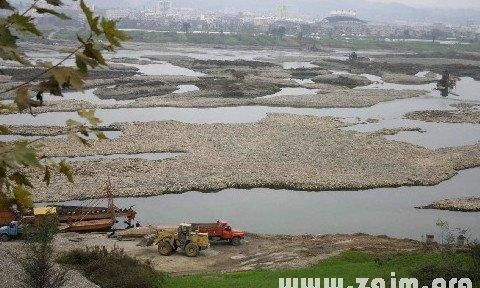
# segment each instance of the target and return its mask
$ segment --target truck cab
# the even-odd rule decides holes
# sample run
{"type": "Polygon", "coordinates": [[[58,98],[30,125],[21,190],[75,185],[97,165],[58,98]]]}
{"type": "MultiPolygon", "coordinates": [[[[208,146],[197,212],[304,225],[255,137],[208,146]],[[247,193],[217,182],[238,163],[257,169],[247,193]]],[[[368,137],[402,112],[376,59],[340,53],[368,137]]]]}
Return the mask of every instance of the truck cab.
{"type": "Polygon", "coordinates": [[[0,228],[0,240],[3,241],[7,241],[11,239],[20,237],[21,233],[20,223],[17,221],[12,221],[8,226],[4,226],[0,228]]]}
{"type": "Polygon", "coordinates": [[[225,241],[229,241],[231,244],[236,246],[241,244],[241,240],[245,238],[245,232],[240,230],[233,229],[226,221],[219,220],[215,223],[198,223],[192,224],[193,228],[198,231],[204,233],[208,233],[209,239],[213,241],[223,240],[225,241]]]}
{"type": "Polygon", "coordinates": [[[241,230],[232,229],[232,228],[228,223],[221,220],[220,220],[216,222],[218,223],[218,224],[221,228],[221,238],[224,239],[228,240],[235,246],[240,244],[240,240],[245,238],[245,232],[241,230]]]}

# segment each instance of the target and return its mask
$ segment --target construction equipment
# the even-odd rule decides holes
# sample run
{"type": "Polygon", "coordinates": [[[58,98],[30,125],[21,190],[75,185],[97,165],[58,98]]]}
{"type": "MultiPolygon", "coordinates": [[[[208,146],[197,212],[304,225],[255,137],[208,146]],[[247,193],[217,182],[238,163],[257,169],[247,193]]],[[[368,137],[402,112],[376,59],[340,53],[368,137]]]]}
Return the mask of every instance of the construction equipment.
{"type": "Polygon", "coordinates": [[[161,255],[168,256],[170,255],[179,248],[185,252],[188,257],[196,257],[201,250],[209,249],[209,241],[207,233],[193,232],[191,224],[180,224],[179,228],[169,228],[163,229],[159,231],[154,242],[158,247],[158,251],[161,255]]]}
{"type": "MultiPolygon", "coordinates": [[[[151,235],[155,235],[160,231],[167,228],[171,228],[172,227],[162,226],[147,226],[145,227],[137,227],[120,230],[115,230],[113,234],[111,234],[110,238],[116,238],[117,240],[136,239],[144,238],[147,236],[151,235]]],[[[153,244],[153,242],[149,244],[153,244]]]]}
{"type": "Polygon", "coordinates": [[[241,230],[234,230],[226,221],[219,220],[215,223],[192,223],[192,227],[194,231],[197,231],[203,233],[208,233],[209,239],[213,241],[217,241],[220,240],[229,241],[232,245],[237,246],[241,244],[241,240],[245,238],[245,232],[241,230]]]}
{"type": "Polygon", "coordinates": [[[0,240],[3,241],[7,241],[13,238],[17,238],[21,236],[22,232],[20,226],[19,227],[20,223],[17,221],[12,221],[8,226],[4,226],[0,228],[0,240]]]}

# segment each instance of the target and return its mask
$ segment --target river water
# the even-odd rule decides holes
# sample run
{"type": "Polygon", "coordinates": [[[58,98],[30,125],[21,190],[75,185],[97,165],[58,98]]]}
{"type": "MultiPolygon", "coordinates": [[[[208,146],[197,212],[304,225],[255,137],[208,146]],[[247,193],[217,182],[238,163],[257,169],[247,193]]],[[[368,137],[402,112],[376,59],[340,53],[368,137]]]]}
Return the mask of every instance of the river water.
{"type": "MultiPolygon", "coordinates": [[[[421,239],[426,233],[439,235],[435,223],[439,220],[446,220],[454,228],[469,228],[472,238],[480,238],[479,214],[429,210],[418,210],[413,207],[429,204],[433,201],[449,198],[480,196],[480,167],[460,172],[455,177],[436,186],[428,187],[407,187],[374,189],[359,191],[335,191],[311,192],[257,188],[249,190],[229,189],[207,194],[194,191],[176,195],[166,195],[144,198],[126,198],[116,199],[116,205],[124,207],[134,205],[142,224],[174,225],[183,222],[210,222],[219,219],[228,220],[235,226],[251,232],[293,234],[353,233],[358,232],[421,239]]],[[[143,122],[167,120],[175,120],[188,123],[250,123],[259,121],[271,113],[285,113],[301,115],[332,116],[352,124],[348,129],[364,132],[400,127],[421,128],[425,132],[402,132],[396,135],[386,137],[391,140],[403,141],[433,149],[474,144],[480,141],[480,125],[470,124],[448,124],[430,123],[405,119],[404,115],[408,112],[426,110],[453,110],[450,104],[466,102],[480,103],[480,83],[470,78],[462,78],[453,94],[443,98],[434,88],[435,84],[415,85],[399,85],[385,82],[373,75],[364,75],[376,83],[359,89],[422,89],[430,91],[426,96],[385,102],[366,108],[337,108],[321,109],[253,106],[243,107],[224,107],[203,109],[159,107],[149,108],[98,109],[96,113],[106,126],[118,122],[143,122]],[[377,123],[366,123],[366,119],[378,119],[377,123]]],[[[164,54],[186,55],[202,59],[220,59],[224,60],[269,58],[281,55],[291,56],[296,54],[263,50],[258,53],[250,51],[232,51],[217,49],[203,49],[197,50],[185,48],[181,50],[164,54]]],[[[33,116],[28,114],[0,115],[0,124],[29,125],[64,125],[67,119],[82,120],[73,112],[49,112],[33,116]]],[[[198,76],[197,72],[162,62],[148,65],[136,65],[145,75],[183,75],[198,76]]],[[[115,57],[139,57],[161,53],[153,51],[122,51],[115,57]]],[[[307,62],[285,62],[283,68],[314,67],[307,62]]],[[[308,89],[284,90],[280,94],[294,93],[298,95],[316,92],[308,89]]],[[[179,88],[178,93],[197,90],[192,86],[179,88]]],[[[82,204],[78,201],[70,201],[65,204],[82,204]]],[[[312,83],[307,79],[298,83],[312,83]]],[[[339,52],[332,57],[342,57],[339,52]]]]}
{"type": "MultiPolygon", "coordinates": [[[[143,225],[174,225],[185,222],[211,222],[220,219],[228,220],[233,226],[258,233],[305,234],[353,233],[360,232],[376,235],[387,235],[421,240],[424,235],[433,234],[439,237],[440,232],[436,225],[438,220],[447,221],[452,229],[469,229],[468,236],[480,239],[479,213],[471,213],[416,209],[415,206],[427,205],[436,200],[446,198],[474,196],[480,197],[480,176],[480,168],[462,171],[453,178],[436,186],[424,187],[383,188],[358,191],[334,191],[312,192],[258,188],[249,190],[235,189],[228,189],[213,193],[189,192],[185,193],[142,198],[117,198],[114,203],[120,207],[129,207],[135,205],[134,209],[138,212],[137,219],[143,225]]],[[[80,205],[88,201],[68,201],[61,204],[80,205]]]]}

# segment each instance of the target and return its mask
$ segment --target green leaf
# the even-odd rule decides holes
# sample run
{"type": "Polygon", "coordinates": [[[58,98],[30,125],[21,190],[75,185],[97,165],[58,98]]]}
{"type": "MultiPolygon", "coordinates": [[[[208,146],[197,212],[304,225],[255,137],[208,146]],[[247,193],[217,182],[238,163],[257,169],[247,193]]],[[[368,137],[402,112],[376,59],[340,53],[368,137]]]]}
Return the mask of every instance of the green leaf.
{"type": "Polygon", "coordinates": [[[6,126],[4,125],[0,125],[0,135],[6,135],[11,134],[11,133],[10,129],[6,126]]]}
{"type": "Polygon", "coordinates": [[[89,136],[89,132],[87,128],[83,125],[77,127],[78,133],[79,133],[84,136],[87,137],[89,136]]]}
{"type": "Polygon", "coordinates": [[[106,66],[107,65],[106,61],[100,51],[101,50],[96,49],[93,42],[91,41],[86,43],[85,44],[85,48],[83,52],[83,54],[87,57],[92,59],[99,63],[98,64],[106,66]]]}
{"type": "Polygon", "coordinates": [[[101,26],[105,35],[105,36],[110,43],[112,45],[117,47],[121,46],[120,40],[121,41],[125,41],[129,39],[128,35],[122,31],[118,30],[116,26],[117,22],[116,20],[108,20],[104,18],[101,22],[101,26]]]}
{"type": "Polygon", "coordinates": [[[16,172],[9,176],[9,179],[14,182],[19,186],[27,186],[33,188],[33,186],[26,176],[23,174],[19,172],[16,172]]]}
{"type": "Polygon", "coordinates": [[[75,53],[77,50],[77,48],[67,47],[60,47],[56,49],[58,52],[63,53],[75,53]]]}
{"type": "Polygon", "coordinates": [[[96,60],[86,56],[84,53],[76,53],[75,56],[75,61],[77,66],[82,73],[86,74],[88,71],[88,66],[90,66],[92,68],[94,68],[98,66],[98,62],[96,60]]]}
{"type": "Polygon", "coordinates": [[[63,96],[62,91],[58,82],[52,77],[50,77],[50,79],[46,81],[40,82],[38,86],[39,93],[47,92],[48,91],[51,95],[58,96],[63,96]]]}
{"type": "Polygon", "coordinates": [[[9,199],[4,193],[0,192],[0,209],[9,209],[13,205],[12,200],[13,199],[9,199]]]}
{"type": "Polygon", "coordinates": [[[46,166],[45,169],[44,175],[43,182],[45,182],[48,187],[50,185],[51,175],[51,174],[49,166],[46,166]]]}
{"type": "Polygon", "coordinates": [[[16,40],[19,38],[11,34],[11,31],[3,25],[0,25],[0,45],[3,46],[12,47],[16,48],[16,40]]]}
{"type": "Polygon", "coordinates": [[[84,125],[83,124],[79,122],[72,119],[68,119],[66,122],[66,125],[69,127],[80,126],[84,125]]]}
{"type": "Polygon", "coordinates": [[[14,8],[5,0],[0,0],[0,9],[12,10],[13,12],[14,8]]]}
{"type": "Polygon", "coordinates": [[[57,17],[63,20],[65,20],[72,19],[66,15],[66,14],[58,12],[52,9],[49,9],[35,6],[36,12],[39,14],[49,14],[57,17]]]}
{"type": "Polygon", "coordinates": [[[96,131],[95,134],[97,136],[98,140],[107,140],[108,138],[105,134],[104,132],[100,131],[96,131]]]}
{"type": "MultiPolygon", "coordinates": [[[[16,61],[26,66],[32,66],[32,65],[29,60],[27,60],[24,56],[16,47],[2,46],[0,44],[0,58],[7,60],[16,61]]],[[[1,27],[0,30],[1,32],[1,27]]],[[[1,34],[0,37],[1,38],[1,34]]]]}
{"type": "Polygon", "coordinates": [[[75,57],[75,62],[77,67],[81,73],[86,74],[88,73],[88,68],[86,63],[77,55],[75,57]]]}
{"type": "Polygon", "coordinates": [[[95,116],[95,110],[89,109],[85,109],[78,111],[78,115],[82,118],[86,119],[92,126],[96,126],[101,123],[101,120],[95,116]]]}
{"type": "Polygon", "coordinates": [[[29,108],[29,99],[30,101],[29,94],[28,90],[29,91],[27,87],[21,87],[16,90],[16,96],[14,101],[16,104],[19,110],[19,111],[23,111],[28,108],[29,108]]]}
{"type": "Polygon", "coordinates": [[[77,140],[85,146],[90,147],[91,147],[91,145],[88,141],[88,140],[84,138],[79,136],[80,135],[75,134],[74,136],[76,140],[77,140]]]}
{"type": "Polygon", "coordinates": [[[13,194],[17,204],[18,205],[23,208],[33,208],[33,200],[32,200],[30,192],[27,191],[24,187],[20,186],[15,186],[13,189],[13,194]]]}
{"type": "Polygon", "coordinates": [[[29,16],[23,15],[17,14],[19,13],[14,13],[7,18],[7,21],[12,24],[12,26],[21,31],[23,31],[31,33],[37,36],[41,36],[43,35],[41,31],[39,31],[33,22],[33,18],[29,16]]]}
{"type": "Polygon", "coordinates": [[[13,145],[15,146],[9,156],[10,156],[13,161],[21,165],[35,167],[41,167],[37,156],[37,152],[35,148],[30,146],[28,142],[29,141],[18,141],[13,145]]]}
{"type": "Polygon", "coordinates": [[[80,5],[81,8],[83,12],[87,19],[87,21],[92,32],[93,32],[97,35],[99,35],[103,32],[98,27],[100,18],[98,16],[94,16],[93,11],[87,6],[83,0],[81,0],[80,5]]]}
{"type": "Polygon", "coordinates": [[[59,6],[63,5],[62,1],[60,0],[45,0],[45,2],[51,5],[55,6],[59,6]]]}
{"type": "Polygon", "coordinates": [[[59,172],[66,176],[69,182],[73,183],[74,182],[73,178],[73,174],[72,174],[70,166],[67,164],[65,160],[62,160],[59,164],[59,172]]]}
{"type": "Polygon", "coordinates": [[[61,87],[70,87],[70,86],[77,90],[83,91],[84,82],[83,77],[78,71],[70,67],[57,67],[52,69],[48,72],[54,79],[56,80],[61,87]]]}

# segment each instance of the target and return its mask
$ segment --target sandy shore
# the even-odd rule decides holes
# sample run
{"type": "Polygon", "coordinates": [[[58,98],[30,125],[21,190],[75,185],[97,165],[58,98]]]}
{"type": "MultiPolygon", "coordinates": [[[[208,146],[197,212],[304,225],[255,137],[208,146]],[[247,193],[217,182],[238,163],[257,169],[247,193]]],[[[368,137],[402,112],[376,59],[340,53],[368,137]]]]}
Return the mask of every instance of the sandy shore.
{"type": "MultiPolygon", "coordinates": [[[[156,270],[176,275],[239,271],[258,269],[302,268],[315,264],[321,260],[338,255],[343,251],[352,249],[380,255],[387,255],[420,251],[423,247],[421,243],[413,240],[403,240],[386,237],[378,237],[361,234],[349,235],[302,235],[298,236],[249,234],[240,246],[232,246],[227,243],[220,243],[212,244],[208,250],[202,251],[198,257],[190,258],[179,252],[169,256],[162,256],[158,254],[156,246],[146,247],[137,246],[138,241],[119,241],[107,238],[105,234],[92,233],[88,234],[65,233],[57,235],[54,244],[55,252],[59,253],[76,249],[84,249],[85,247],[104,246],[109,249],[116,247],[122,249],[129,255],[141,260],[150,262],[156,270]]],[[[79,274],[72,271],[72,279],[79,284],[67,287],[95,287],[79,274]]],[[[11,242],[0,245],[0,256],[4,250],[17,251],[21,248],[22,242],[11,242]]],[[[8,269],[0,269],[0,277],[4,271],[10,271],[15,265],[13,258],[8,261],[1,261],[8,269]]],[[[11,274],[5,273],[2,278],[14,281],[11,274]]]]}

